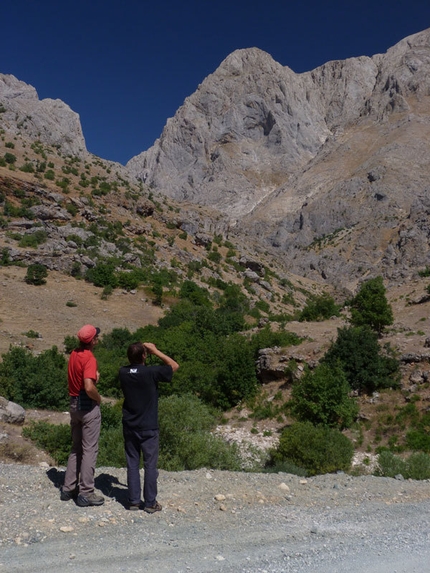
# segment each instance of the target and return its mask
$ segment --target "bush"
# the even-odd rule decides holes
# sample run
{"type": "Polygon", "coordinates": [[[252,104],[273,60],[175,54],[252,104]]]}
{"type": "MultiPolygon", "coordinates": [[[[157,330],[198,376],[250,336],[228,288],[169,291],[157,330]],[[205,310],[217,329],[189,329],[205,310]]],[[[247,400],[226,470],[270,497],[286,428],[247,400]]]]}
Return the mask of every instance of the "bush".
{"type": "Polygon", "coordinates": [[[307,301],[306,305],[300,313],[298,320],[301,321],[322,321],[330,318],[333,316],[339,316],[340,312],[339,307],[331,296],[327,294],[322,294],[324,295],[310,297],[307,301]]]}
{"type": "Polygon", "coordinates": [[[393,323],[393,314],[391,306],[388,302],[385,294],[386,292],[381,275],[362,284],[358,294],[351,300],[351,324],[354,326],[368,326],[380,335],[385,327],[393,323]]]}
{"type": "Polygon", "coordinates": [[[15,163],[17,158],[16,157],[14,154],[8,152],[4,154],[4,159],[7,164],[11,165],[15,163]]]}
{"type": "Polygon", "coordinates": [[[424,453],[414,453],[409,456],[409,458],[403,459],[386,450],[379,454],[378,462],[379,468],[376,470],[375,475],[387,477],[394,477],[401,474],[405,479],[414,479],[419,480],[430,479],[430,456],[424,453]]]}
{"type": "Polygon", "coordinates": [[[66,354],[70,354],[76,347],[77,349],[79,345],[79,341],[77,337],[78,336],[73,336],[67,335],[64,339],[63,343],[64,345],[65,352],[66,354]]]}
{"type": "Polygon", "coordinates": [[[38,263],[29,265],[25,278],[25,283],[38,286],[46,284],[46,278],[48,274],[47,270],[45,266],[38,263]]]}
{"type": "Polygon", "coordinates": [[[216,424],[216,418],[204,404],[195,396],[194,395],[173,396],[161,398],[159,404],[160,438],[160,451],[159,466],[165,470],[172,471],[194,470],[203,467],[228,470],[240,470],[240,462],[237,447],[226,443],[220,438],[213,436],[210,432],[216,424]]]}
{"type": "Polygon", "coordinates": [[[47,239],[47,235],[46,231],[42,230],[38,230],[30,234],[26,234],[20,239],[19,244],[20,247],[28,247],[37,248],[38,244],[43,244],[47,239]]]}
{"type": "MultiPolygon", "coordinates": [[[[409,449],[417,451],[421,451],[426,453],[430,453],[430,436],[429,432],[430,424],[430,412],[425,412],[420,418],[418,411],[415,415],[411,411],[411,424],[412,428],[406,433],[406,444],[409,449]]],[[[413,406],[410,403],[407,407],[413,406]]]]}
{"type": "Polygon", "coordinates": [[[298,345],[303,341],[300,337],[294,333],[283,330],[272,331],[269,324],[260,330],[251,337],[250,344],[253,350],[256,359],[258,355],[258,349],[274,347],[276,346],[283,347],[298,345]]]}
{"type": "Polygon", "coordinates": [[[271,451],[269,466],[279,462],[288,461],[307,470],[310,475],[324,474],[340,470],[347,471],[350,467],[354,451],[351,441],[338,430],[324,426],[315,426],[309,422],[297,422],[282,432],[278,448],[271,451]]]}
{"type": "Polygon", "coordinates": [[[300,421],[308,421],[315,425],[321,424],[332,427],[347,428],[352,424],[358,413],[358,407],[356,401],[349,396],[350,387],[343,371],[339,366],[330,366],[321,363],[314,371],[307,371],[302,379],[296,382],[293,387],[290,404],[292,414],[300,421]]]}
{"type": "Polygon", "coordinates": [[[86,280],[94,284],[95,286],[100,287],[110,286],[115,289],[118,285],[118,280],[115,271],[115,267],[113,263],[99,263],[93,268],[88,269],[85,276],[86,280]]]}
{"type": "Polygon", "coordinates": [[[333,367],[339,364],[345,373],[351,388],[360,392],[370,393],[380,388],[397,387],[399,382],[399,362],[393,357],[389,346],[384,347],[384,353],[379,345],[377,334],[367,326],[363,327],[345,327],[338,330],[338,336],[321,361],[333,367]]]}
{"type": "Polygon", "coordinates": [[[30,439],[40,448],[48,452],[54,460],[55,464],[63,466],[67,464],[68,457],[71,449],[71,434],[70,425],[63,424],[57,425],[50,424],[46,422],[41,421],[37,422],[32,422],[30,426],[23,428],[23,436],[30,439]]]}
{"type": "Polygon", "coordinates": [[[69,402],[67,388],[67,364],[63,355],[59,353],[55,346],[37,356],[33,356],[30,351],[16,346],[2,356],[3,360],[0,364],[0,395],[21,405],[26,408],[39,408],[57,410],[63,410],[68,408],[69,402]]]}

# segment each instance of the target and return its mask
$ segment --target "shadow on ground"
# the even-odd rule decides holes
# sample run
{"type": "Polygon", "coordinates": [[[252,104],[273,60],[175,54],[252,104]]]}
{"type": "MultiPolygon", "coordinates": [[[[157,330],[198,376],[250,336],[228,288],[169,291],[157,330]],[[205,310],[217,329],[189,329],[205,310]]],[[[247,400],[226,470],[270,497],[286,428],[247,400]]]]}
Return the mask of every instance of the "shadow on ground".
{"type": "MultiPolygon", "coordinates": [[[[95,477],[95,487],[101,491],[105,496],[115,500],[125,508],[128,508],[128,495],[127,484],[120,482],[118,478],[107,473],[103,473],[95,477]]],[[[50,468],[46,473],[46,474],[55,487],[60,490],[64,482],[65,471],[54,468],[50,468]]]]}

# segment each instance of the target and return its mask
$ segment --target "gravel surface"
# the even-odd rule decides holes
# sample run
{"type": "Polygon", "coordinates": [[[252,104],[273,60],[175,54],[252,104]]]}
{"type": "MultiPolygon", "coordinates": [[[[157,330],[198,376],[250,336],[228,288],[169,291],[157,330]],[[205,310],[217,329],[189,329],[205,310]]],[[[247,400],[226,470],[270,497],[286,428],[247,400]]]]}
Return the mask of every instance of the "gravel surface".
{"type": "Polygon", "coordinates": [[[59,571],[95,573],[140,572],[174,573],[233,572],[359,573],[427,573],[430,569],[430,483],[371,477],[352,477],[344,474],[328,475],[305,479],[287,474],[253,474],[202,470],[176,473],[160,471],[159,499],[164,511],[153,515],[126,510],[126,473],[124,469],[97,468],[96,486],[106,497],[105,505],[97,508],[79,508],[72,502],[60,502],[58,488],[64,478],[64,468],[0,464],[0,572],[15,573],[55,572],[59,571]]]}

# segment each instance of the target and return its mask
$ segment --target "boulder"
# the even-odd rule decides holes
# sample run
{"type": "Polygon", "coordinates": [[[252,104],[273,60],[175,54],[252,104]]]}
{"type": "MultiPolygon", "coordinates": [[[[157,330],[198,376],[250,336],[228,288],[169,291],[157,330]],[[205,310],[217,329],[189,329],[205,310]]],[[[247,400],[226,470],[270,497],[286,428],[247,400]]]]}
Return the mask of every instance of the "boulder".
{"type": "Polygon", "coordinates": [[[5,397],[0,397],[0,421],[12,424],[23,424],[25,420],[25,410],[19,405],[13,402],[9,401],[5,397]]]}

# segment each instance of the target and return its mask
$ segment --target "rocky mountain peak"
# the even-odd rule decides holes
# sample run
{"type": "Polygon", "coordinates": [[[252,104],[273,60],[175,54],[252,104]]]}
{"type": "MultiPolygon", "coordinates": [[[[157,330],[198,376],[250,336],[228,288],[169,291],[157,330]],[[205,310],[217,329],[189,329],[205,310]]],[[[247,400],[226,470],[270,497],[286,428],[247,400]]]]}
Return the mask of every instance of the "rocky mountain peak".
{"type": "Polygon", "coordinates": [[[153,147],[132,159],[127,166],[131,172],[155,189],[178,200],[186,200],[220,209],[236,233],[277,255],[295,272],[333,283],[343,279],[353,281],[372,272],[381,272],[396,281],[430,262],[426,226],[421,215],[427,209],[430,127],[430,29],[403,40],[383,54],[329,62],[311,71],[298,74],[274,61],[270,55],[256,48],[238,50],[229,55],[214,73],[207,77],[167,124],[160,138],[153,147]],[[420,231],[415,225],[421,216],[420,231]]]}
{"type": "Polygon", "coordinates": [[[86,147],[79,116],[76,112],[72,111],[68,105],[59,99],[48,99],[39,100],[36,89],[11,75],[0,74],[0,103],[3,109],[2,118],[2,128],[14,135],[22,134],[31,139],[38,140],[45,144],[57,147],[67,154],[83,157],[87,155],[86,147]]]}

